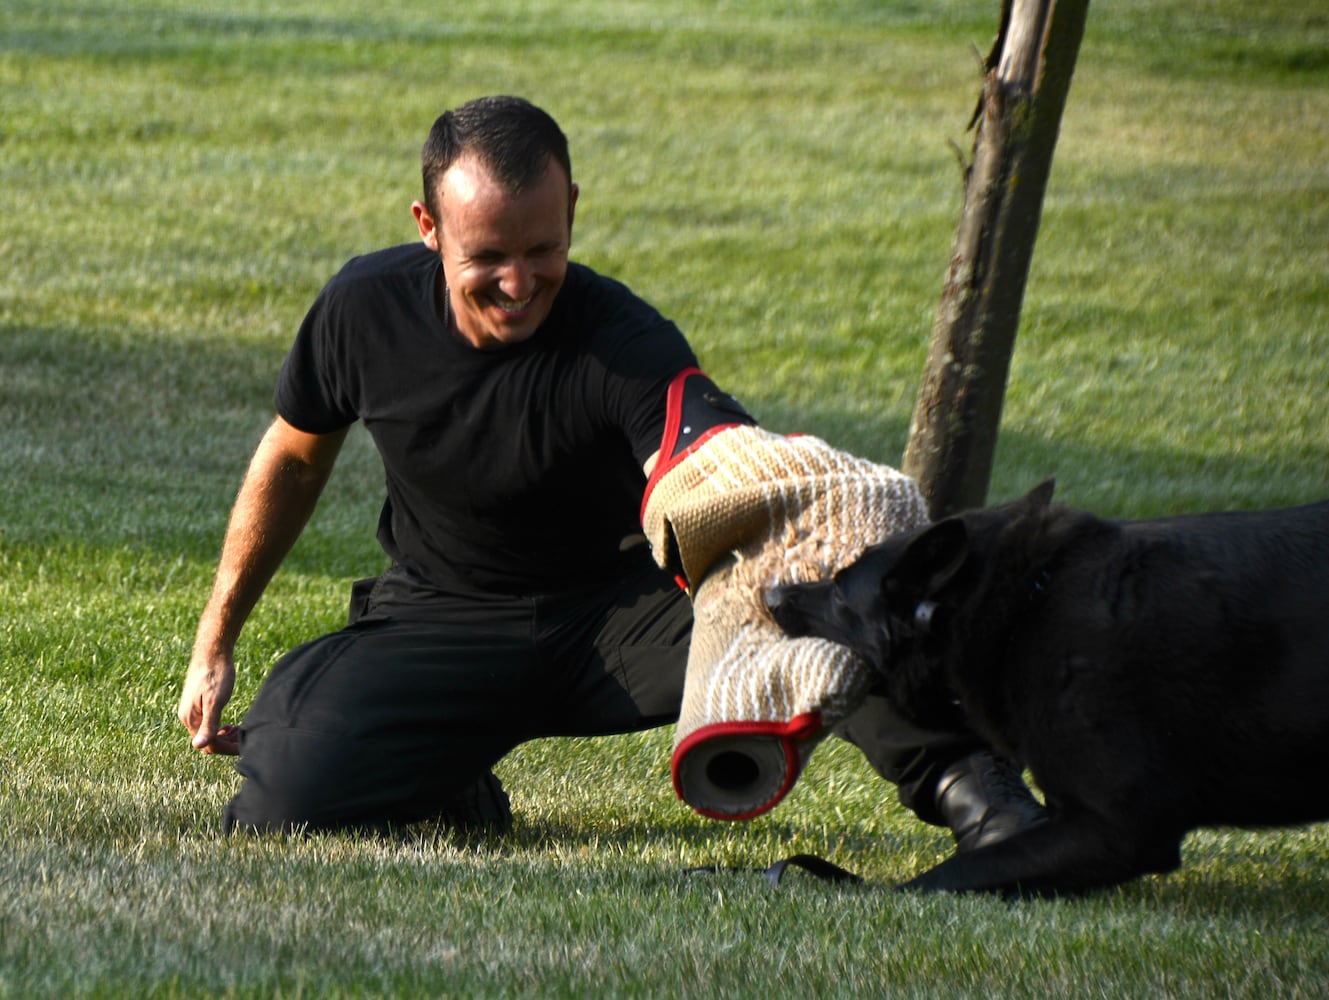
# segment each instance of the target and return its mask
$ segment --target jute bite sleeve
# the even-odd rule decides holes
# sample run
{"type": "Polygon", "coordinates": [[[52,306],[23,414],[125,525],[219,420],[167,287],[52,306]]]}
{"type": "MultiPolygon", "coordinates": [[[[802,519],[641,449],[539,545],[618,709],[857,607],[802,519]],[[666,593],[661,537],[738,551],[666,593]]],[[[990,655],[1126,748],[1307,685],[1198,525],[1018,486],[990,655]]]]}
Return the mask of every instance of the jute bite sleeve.
{"type": "Polygon", "coordinates": [[[643,525],[658,563],[675,574],[694,599],[694,621],[681,713],[675,734],[672,768],[676,793],[701,814],[737,821],[772,809],[794,784],[813,749],[829,729],[851,713],[866,695],[870,679],[868,667],[844,647],[819,638],[786,638],[768,613],[763,595],[773,584],[821,579],[850,563],[866,548],[889,535],[927,522],[925,502],[915,482],[897,470],[849,455],[814,437],[785,437],[746,423],[710,426],[684,449],[671,442],[669,431],[643,505],[643,525]]]}

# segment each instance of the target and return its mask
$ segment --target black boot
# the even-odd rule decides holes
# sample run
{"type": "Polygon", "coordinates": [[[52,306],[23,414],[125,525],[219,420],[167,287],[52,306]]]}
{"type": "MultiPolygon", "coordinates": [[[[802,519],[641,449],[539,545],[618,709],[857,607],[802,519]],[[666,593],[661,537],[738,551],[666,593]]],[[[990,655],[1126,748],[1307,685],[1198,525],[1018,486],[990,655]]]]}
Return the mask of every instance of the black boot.
{"type": "Polygon", "coordinates": [[[1019,769],[1013,762],[987,751],[981,751],[955,762],[943,772],[936,789],[936,804],[943,819],[952,830],[959,852],[966,852],[998,842],[1047,821],[1047,814],[1024,783],[1019,769]]]}

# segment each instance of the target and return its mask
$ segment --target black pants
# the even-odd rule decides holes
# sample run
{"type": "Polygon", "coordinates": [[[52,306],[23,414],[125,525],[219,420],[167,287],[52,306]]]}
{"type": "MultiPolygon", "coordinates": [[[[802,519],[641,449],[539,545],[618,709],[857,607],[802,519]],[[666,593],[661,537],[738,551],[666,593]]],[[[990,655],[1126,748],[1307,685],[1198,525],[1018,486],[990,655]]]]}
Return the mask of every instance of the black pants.
{"type": "MultiPolygon", "coordinates": [[[[679,714],[692,615],[690,601],[645,555],[614,586],[548,597],[431,596],[426,605],[410,592],[413,584],[395,570],[379,580],[372,595],[358,594],[348,627],[295,648],[275,665],[241,726],[241,788],[226,810],[225,827],[258,829],[370,827],[427,819],[521,742],[541,737],[606,735],[636,731],[672,723],[679,714]]],[[[932,788],[941,769],[979,746],[969,734],[923,732],[907,724],[881,698],[871,698],[838,732],[859,746],[880,774],[899,785],[901,801],[933,823],[932,788]]]]}

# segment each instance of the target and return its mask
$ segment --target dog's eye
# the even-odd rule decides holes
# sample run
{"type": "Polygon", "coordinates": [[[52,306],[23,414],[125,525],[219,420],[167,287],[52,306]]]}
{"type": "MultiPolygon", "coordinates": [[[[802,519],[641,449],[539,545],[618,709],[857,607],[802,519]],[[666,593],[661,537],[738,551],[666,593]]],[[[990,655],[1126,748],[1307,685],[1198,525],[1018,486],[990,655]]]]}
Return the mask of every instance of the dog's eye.
{"type": "Polygon", "coordinates": [[[925,635],[931,634],[938,607],[935,602],[921,600],[915,609],[913,617],[913,626],[919,632],[925,635]]]}

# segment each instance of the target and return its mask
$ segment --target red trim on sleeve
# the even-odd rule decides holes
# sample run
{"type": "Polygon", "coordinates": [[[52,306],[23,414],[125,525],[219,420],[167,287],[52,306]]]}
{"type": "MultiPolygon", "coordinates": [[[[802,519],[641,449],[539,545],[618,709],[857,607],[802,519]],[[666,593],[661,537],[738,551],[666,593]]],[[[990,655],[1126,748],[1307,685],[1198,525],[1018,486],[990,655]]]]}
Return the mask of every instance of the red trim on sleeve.
{"type": "Polygon", "coordinates": [[[667,473],[717,432],[732,427],[742,425],[737,421],[719,424],[707,429],[686,449],[677,455],[673,454],[682,425],[682,402],[685,383],[687,379],[694,376],[709,378],[700,368],[691,367],[681,370],[669,385],[667,393],[665,430],[655,464],[644,490],[640,514],[640,519],[644,521],[646,509],[655,486],[667,473]]]}
{"type": "Polygon", "coordinates": [[[785,775],[780,787],[768,801],[740,814],[727,813],[690,804],[697,813],[711,818],[734,821],[748,820],[767,812],[780,802],[796,782],[801,773],[803,757],[798,743],[817,735],[823,728],[823,720],[820,712],[814,710],[798,715],[786,722],[766,721],[739,721],[716,723],[702,727],[689,734],[675,749],[671,761],[672,782],[678,799],[685,801],[680,774],[681,762],[686,755],[700,745],[716,737],[749,736],[774,737],[779,740],[785,756],[785,775]]]}

